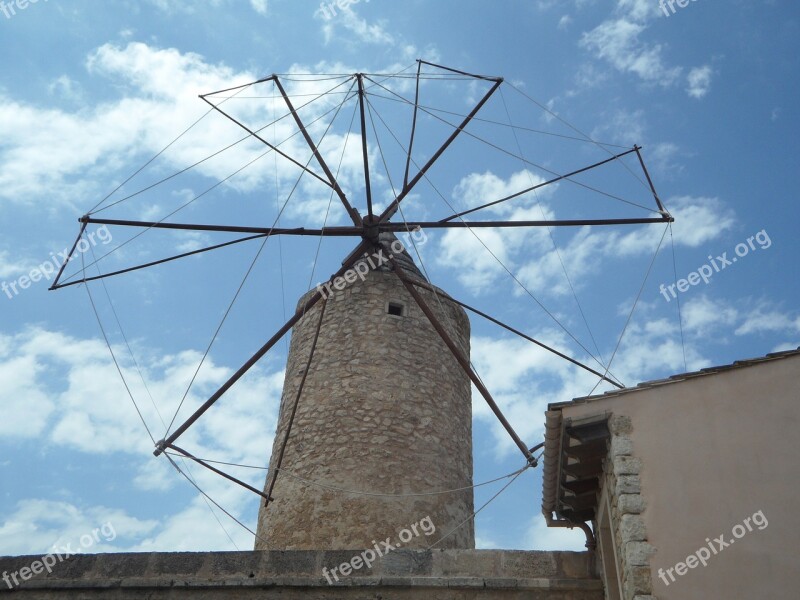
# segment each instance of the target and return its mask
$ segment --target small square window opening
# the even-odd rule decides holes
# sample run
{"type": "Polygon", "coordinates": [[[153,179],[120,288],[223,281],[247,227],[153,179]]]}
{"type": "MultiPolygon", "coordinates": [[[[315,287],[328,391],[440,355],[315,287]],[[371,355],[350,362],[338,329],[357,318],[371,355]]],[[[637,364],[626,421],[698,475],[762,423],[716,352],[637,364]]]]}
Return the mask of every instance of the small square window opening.
{"type": "Polygon", "coordinates": [[[396,302],[389,302],[387,308],[387,314],[400,317],[404,316],[405,312],[405,308],[403,304],[396,302]]]}

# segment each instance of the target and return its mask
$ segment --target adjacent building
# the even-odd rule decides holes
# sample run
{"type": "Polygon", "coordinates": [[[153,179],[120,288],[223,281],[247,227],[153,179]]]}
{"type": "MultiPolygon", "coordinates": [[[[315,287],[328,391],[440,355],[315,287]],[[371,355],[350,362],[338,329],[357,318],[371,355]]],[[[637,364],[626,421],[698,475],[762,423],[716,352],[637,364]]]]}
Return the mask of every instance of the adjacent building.
{"type": "Polygon", "coordinates": [[[800,519],[795,504],[800,493],[800,469],[795,461],[797,446],[795,435],[800,424],[800,349],[641,384],[637,387],[550,405],[546,415],[546,448],[544,458],[543,512],[550,521],[558,524],[591,522],[597,541],[598,568],[608,600],[692,600],[748,598],[795,599],[800,593],[800,552],[797,548],[800,519]]]}

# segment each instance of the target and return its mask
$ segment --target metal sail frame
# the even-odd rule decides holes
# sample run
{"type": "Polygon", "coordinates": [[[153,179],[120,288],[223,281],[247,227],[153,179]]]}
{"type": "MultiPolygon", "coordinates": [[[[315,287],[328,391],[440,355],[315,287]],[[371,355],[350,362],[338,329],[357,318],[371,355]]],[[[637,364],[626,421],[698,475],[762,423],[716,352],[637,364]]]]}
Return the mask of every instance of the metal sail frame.
{"type": "MultiPolygon", "coordinates": [[[[317,228],[288,228],[157,222],[99,218],[88,214],[79,218],[80,231],[50,290],[123,274],[254,239],[275,236],[342,236],[361,239],[343,262],[340,269],[328,280],[329,284],[342,275],[367,251],[381,250],[383,242],[379,238],[382,233],[409,232],[415,229],[561,227],[670,223],[675,220],[662,205],[646,167],[638,145],[604,160],[535,185],[500,199],[449,216],[437,221],[415,221],[396,223],[390,221],[402,202],[465,129],[503,83],[503,78],[478,75],[418,59],[413,114],[402,187],[387,208],[377,215],[373,212],[365,113],[367,103],[364,79],[374,82],[368,74],[356,73],[349,77],[355,80],[360,118],[367,215],[362,216],[352,205],[325,161],[277,75],[199,96],[215,110],[272,150],[331,189],[340,200],[353,225],[317,228]],[[464,221],[464,216],[598,167],[635,152],[655,201],[659,218],[574,219],[521,221],[464,221]],[[61,282],[62,275],[89,224],[147,228],[249,234],[241,238],[105,274],[69,281],[61,282]],[[413,177],[410,170],[417,125],[420,77],[423,65],[493,84],[490,88],[413,177]],[[317,172],[288,154],[209,100],[209,96],[268,82],[274,84],[323,174],[317,172]]],[[[208,410],[276,344],[280,341],[307,312],[324,297],[318,290],[295,313],[284,325],[178,428],[157,444],[153,454],[157,457],[169,449],[262,496],[268,505],[278,472],[272,473],[268,491],[263,492],[216,468],[176,445],[177,439],[208,410]]],[[[537,464],[531,448],[522,441],[472,367],[468,358],[462,354],[417,288],[434,288],[409,276],[395,260],[389,259],[390,266],[486,402],[530,465],[537,464]]],[[[484,313],[454,299],[454,302],[622,389],[622,384],[601,373],[484,313]]],[[[322,323],[321,316],[317,328],[317,336],[322,323]]],[[[295,407],[302,391],[302,386],[295,401],[295,407]]],[[[288,442],[288,430],[282,447],[288,442]]],[[[309,367],[313,356],[313,350],[309,358],[309,367]]]]}

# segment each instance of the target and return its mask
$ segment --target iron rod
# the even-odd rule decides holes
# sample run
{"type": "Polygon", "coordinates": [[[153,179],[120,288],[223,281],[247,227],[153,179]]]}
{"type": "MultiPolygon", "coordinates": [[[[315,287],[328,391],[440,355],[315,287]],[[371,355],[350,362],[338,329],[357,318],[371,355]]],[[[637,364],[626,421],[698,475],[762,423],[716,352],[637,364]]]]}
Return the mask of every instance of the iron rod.
{"type": "MultiPolygon", "coordinates": [[[[106,219],[84,216],[78,220],[83,223],[88,223],[161,229],[204,231],[211,231],[268,235],[331,236],[345,237],[350,236],[362,236],[366,233],[364,227],[336,226],[319,229],[308,229],[303,227],[287,228],[173,223],[110,219],[106,219]]],[[[384,222],[377,225],[380,232],[409,231],[418,228],[440,229],[447,228],[500,228],[523,227],[562,226],[623,225],[673,222],[674,218],[670,214],[659,217],[647,218],[553,220],[517,221],[413,221],[400,223],[384,222]]]]}
{"type": "Polygon", "coordinates": [[[168,447],[180,453],[185,457],[194,461],[215,473],[220,475],[229,480],[263,497],[267,500],[270,499],[269,495],[238,479],[216,468],[202,460],[194,456],[185,450],[171,443],[168,447]]]}
{"type": "Polygon", "coordinates": [[[277,76],[273,74],[273,75],[257,80],[251,82],[228,88],[211,92],[204,94],[199,95],[199,97],[203,98],[206,96],[212,96],[223,93],[247,87],[275,79],[277,76]]]}
{"type": "Polygon", "coordinates": [[[268,235],[355,236],[362,234],[362,229],[355,227],[332,227],[320,229],[307,229],[303,227],[293,228],[215,225],[199,224],[173,223],[128,220],[106,219],[84,216],[79,219],[80,222],[123,226],[130,226],[147,228],[204,231],[213,231],[233,233],[246,233],[268,235]]]}
{"type": "Polygon", "coordinates": [[[502,79],[496,81],[492,87],[483,97],[429,160],[403,189],[388,207],[384,210],[379,219],[382,222],[387,222],[395,212],[399,204],[412,190],[417,183],[425,176],[427,172],[453,142],[485,104],[502,83],[502,79]]]}
{"type": "Polygon", "coordinates": [[[433,67],[474,78],[483,80],[492,81],[501,81],[502,83],[502,78],[498,77],[487,76],[479,75],[467,72],[444,66],[434,63],[422,60],[419,61],[419,62],[433,67]]]}
{"type": "Polygon", "coordinates": [[[620,389],[624,389],[624,386],[588,366],[548,345],[541,342],[473,307],[451,297],[450,299],[464,308],[494,323],[536,345],[597,376],[620,389]]]}
{"type": "MultiPolygon", "coordinates": [[[[154,455],[158,456],[179,437],[216,402],[219,398],[254,366],[323,296],[317,290],[302,307],[298,309],[292,317],[243,365],[171,435],[157,444],[154,455]]],[[[352,261],[345,262],[337,272],[331,277],[330,282],[348,270],[353,262],[360,256],[361,248],[367,249],[367,242],[361,241],[356,251],[352,255],[352,261]]]]}
{"type": "Polygon", "coordinates": [[[521,439],[507,420],[487,389],[472,368],[468,360],[462,353],[418,291],[403,270],[394,259],[390,259],[395,272],[436,331],[447,346],[461,367],[481,394],[502,425],[522,452],[530,464],[535,464],[535,458],[526,445],[521,439]]]}
{"type": "Polygon", "coordinates": [[[389,223],[381,224],[380,231],[405,231],[406,229],[425,228],[439,229],[444,228],[492,228],[562,226],[620,225],[660,223],[674,222],[674,217],[665,215],[661,217],[645,218],[610,219],[553,220],[523,221],[463,221],[445,222],[435,221],[431,222],[425,221],[410,221],[406,223],[389,223]]]}
{"type": "Polygon", "coordinates": [[[422,61],[418,60],[418,66],[416,79],[414,108],[408,149],[403,184],[403,188],[407,187],[413,146],[415,135],[419,103],[420,81],[420,76],[422,61]]]}
{"type": "Polygon", "coordinates": [[[70,261],[85,230],[87,226],[87,222],[83,222],[81,226],[80,231],[64,262],[61,266],[55,279],[53,285],[49,289],[50,291],[57,289],[56,287],[67,265],[70,261]]]}
{"type": "Polygon", "coordinates": [[[368,153],[367,136],[365,116],[365,96],[363,82],[363,75],[359,73],[357,77],[359,101],[360,118],[362,138],[362,148],[364,171],[366,198],[369,221],[371,224],[373,220],[372,191],[371,193],[368,153]]]}
{"type": "Polygon", "coordinates": [[[202,253],[243,242],[266,237],[267,234],[258,234],[215,245],[176,255],[171,257],[116,271],[95,276],[85,278],[56,286],[55,284],[49,289],[58,289],[92,281],[111,277],[162,264],[193,255],[202,253]]]}
{"type": "Polygon", "coordinates": [[[277,478],[278,473],[281,467],[287,445],[299,403],[312,362],[316,348],[327,304],[327,298],[325,298],[320,310],[320,314],[315,334],[309,354],[308,360],[297,391],[285,434],[279,452],[276,463],[270,475],[270,481],[266,493],[267,499],[265,506],[269,503],[277,478]]]}
{"type": "Polygon", "coordinates": [[[440,221],[447,222],[457,218],[520,196],[540,188],[600,166],[636,151],[634,148],[602,161],[555,178],[535,185],[500,199],[450,216],[440,221]]]}
{"type": "MultiPolygon", "coordinates": [[[[267,141],[259,135],[253,130],[249,128],[241,122],[218,107],[203,96],[199,96],[203,100],[217,111],[246,131],[251,135],[288,160],[326,185],[331,186],[328,182],[320,176],[301,163],[282,151],[277,147],[267,141]]],[[[277,83],[277,79],[274,81],[277,83]]]]}
{"type": "Polygon", "coordinates": [[[335,178],[304,125],[279,79],[275,77],[275,84],[283,98],[297,125],[316,159],[328,178],[330,187],[332,187],[356,226],[362,226],[362,221],[361,216],[350,204],[335,178]]]}
{"type": "Polygon", "coordinates": [[[634,148],[642,168],[647,180],[652,193],[659,209],[663,213],[667,212],[662,204],[655,188],[653,182],[647,169],[640,151],[642,148],[635,144],[634,148]]]}

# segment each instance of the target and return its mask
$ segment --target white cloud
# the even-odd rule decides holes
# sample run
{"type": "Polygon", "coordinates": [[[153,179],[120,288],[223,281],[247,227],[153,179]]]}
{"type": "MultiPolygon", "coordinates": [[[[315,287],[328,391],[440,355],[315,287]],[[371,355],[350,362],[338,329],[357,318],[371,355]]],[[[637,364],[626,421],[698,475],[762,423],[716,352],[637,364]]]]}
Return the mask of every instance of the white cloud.
{"type": "Polygon", "coordinates": [[[500,548],[500,545],[491,539],[483,536],[476,532],[475,537],[475,545],[476,549],[496,549],[500,548]]]}
{"type": "Polygon", "coordinates": [[[800,346],[800,339],[796,342],[790,343],[783,343],[778,345],[772,349],[772,352],[779,352],[792,351],[797,350],[800,346]]]}
{"type": "Polygon", "coordinates": [[[770,332],[784,332],[787,334],[795,334],[800,333],[800,316],[792,317],[776,309],[761,305],[744,317],[744,322],[736,328],[735,333],[738,336],[770,332]]]}
{"type": "MultiPolygon", "coordinates": [[[[36,437],[43,433],[55,406],[47,391],[36,379],[43,367],[34,356],[15,356],[4,353],[0,359],[0,385],[3,391],[4,418],[0,422],[0,434],[7,439],[20,439],[36,437]]],[[[6,338],[4,345],[10,351],[15,350],[15,344],[6,338]]]]}
{"type": "MultiPolygon", "coordinates": [[[[206,551],[232,548],[228,535],[232,537],[237,549],[251,549],[254,537],[214,506],[215,511],[224,529],[210,513],[208,507],[202,497],[195,497],[183,510],[160,519],[141,519],[122,509],[99,506],[83,507],[72,502],[42,499],[27,499],[18,501],[14,510],[0,521],[0,555],[43,555],[57,548],[69,547],[82,553],[176,551],[206,551]]],[[[232,495],[225,495],[221,504],[234,514],[240,513],[249,498],[247,494],[234,489],[232,495]]],[[[212,483],[203,483],[204,488],[213,489],[212,483]]],[[[218,489],[211,497],[220,497],[218,489]]]]}
{"type": "Polygon", "coordinates": [[[675,144],[670,142],[664,142],[651,145],[648,147],[647,158],[649,163],[653,164],[654,168],[661,176],[673,178],[684,171],[683,165],[677,162],[677,157],[682,155],[681,148],[675,144]]]}
{"type": "MultiPolygon", "coordinates": [[[[32,329],[14,336],[0,336],[0,386],[9,393],[10,411],[2,426],[4,435],[25,438],[46,435],[51,443],[84,452],[101,454],[118,452],[147,457],[153,449],[105,345],[100,340],[83,340],[41,329],[32,329]]],[[[271,444],[283,375],[281,370],[267,375],[256,367],[229,391],[225,402],[217,405],[181,439],[200,454],[229,456],[240,462],[260,463],[271,444]]],[[[145,388],[124,347],[115,347],[115,354],[144,419],[157,439],[162,435],[199,363],[201,352],[191,351],[155,358],[138,355],[137,360],[147,384],[145,388]]],[[[226,380],[232,369],[217,366],[209,356],[200,372],[176,422],[180,423],[226,380]]]]}
{"type": "MultiPolygon", "coordinates": [[[[547,247],[547,232],[541,228],[483,229],[473,231],[462,229],[450,229],[441,237],[441,251],[437,257],[438,264],[457,269],[457,279],[463,284],[480,292],[505,273],[499,261],[514,271],[514,256],[520,247],[543,249],[547,247]]],[[[465,208],[487,203],[513,194],[544,181],[544,179],[526,170],[513,173],[506,181],[491,172],[469,174],[460,180],[453,193],[457,206],[465,208]]],[[[476,214],[493,215],[506,220],[515,220],[552,218],[553,215],[542,201],[550,196],[557,186],[550,186],[546,190],[527,194],[485,209],[476,214]]]]}
{"type": "Polygon", "coordinates": [[[666,207],[675,218],[673,228],[676,243],[694,248],[720,237],[723,233],[732,229],[736,222],[734,212],[717,198],[684,196],[670,198],[666,203],[666,207]]]}
{"type": "Polygon", "coordinates": [[[704,65],[706,66],[694,68],[690,71],[687,77],[688,86],[687,91],[688,96],[699,99],[705,97],[709,91],[711,84],[712,70],[709,65],[704,65]]]}
{"type": "Polygon", "coordinates": [[[250,0],[251,5],[256,12],[262,15],[266,15],[268,11],[268,0],[250,0]]]}
{"type": "Polygon", "coordinates": [[[593,30],[583,35],[581,42],[582,46],[597,53],[598,57],[607,60],[617,69],[624,72],[631,72],[646,81],[656,83],[666,87],[672,85],[680,75],[681,67],[667,67],[662,56],[662,48],[659,44],[649,45],[641,42],[639,37],[647,27],[643,24],[622,18],[603,22],[593,30]]]}
{"type": "MultiPolygon", "coordinates": [[[[596,52],[598,57],[606,61],[619,71],[634,74],[645,82],[666,87],[672,86],[678,82],[684,70],[682,66],[669,66],[664,45],[648,40],[653,36],[645,35],[652,21],[662,16],[658,3],[653,0],[617,0],[611,16],[591,31],[584,33],[580,44],[585,48],[596,52]]],[[[691,69],[687,77],[689,85],[687,92],[691,97],[701,98],[708,92],[712,72],[709,66],[691,69]]]]}
{"type": "MultiPolygon", "coordinates": [[[[108,520],[128,534],[127,540],[96,548],[91,551],[206,549],[231,548],[230,540],[210,515],[205,501],[169,465],[165,457],[152,457],[152,445],[116,372],[105,344],[97,340],[83,340],[41,329],[31,329],[14,336],[0,335],[0,386],[4,391],[4,410],[8,412],[0,424],[0,434],[6,438],[35,438],[51,447],[69,449],[92,454],[97,461],[104,456],[128,455],[125,465],[133,488],[156,495],[163,493],[175,494],[176,488],[193,499],[188,507],[157,522],[140,520],[114,508],[83,509],[46,499],[26,499],[0,528],[0,540],[22,527],[35,530],[35,534],[19,536],[25,542],[0,544],[0,549],[9,553],[44,552],[60,538],[67,542],[108,520]],[[62,516],[44,525],[38,522],[55,507],[62,516]]],[[[265,373],[258,365],[226,394],[225,401],[217,404],[182,436],[178,443],[196,456],[243,464],[265,465],[272,445],[284,372],[265,373]]],[[[161,437],[199,361],[200,353],[192,351],[160,357],[137,356],[155,403],[151,401],[122,347],[115,347],[117,357],[143,416],[157,440],[161,437]]],[[[209,495],[241,520],[254,520],[257,501],[253,494],[196,465],[187,467],[182,460],[176,459],[209,495]]],[[[209,357],[175,423],[179,424],[230,376],[231,369],[219,367],[209,357]]],[[[220,513],[239,548],[252,546],[252,536],[220,513]]],[[[228,468],[233,474],[259,488],[264,483],[264,470],[228,468]]]]}
{"type": "MultiPolygon", "coordinates": [[[[322,3],[314,13],[315,18],[323,21],[322,29],[325,36],[326,43],[330,43],[334,37],[336,28],[340,26],[355,36],[362,43],[394,45],[396,41],[394,36],[385,29],[385,22],[370,23],[365,19],[360,17],[356,11],[349,4],[341,8],[338,3],[322,3]]],[[[359,2],[354,0],[353,5],[359,2]]]]}
{"type": "Polygon", "coordinates": [[[645,127],[644,118],[644,113],[642,110],[628,111],[621,109],[617,109],[610,116],[608,122],[595,128],[592,133],[592,137],[596,139],[605,139],[612,142],[616,142],[622,145],[631,146],[635,143],[640,143],[644,138],[645,127]]]}
{"type": "MultiPolygon", "coordinates": [[[[478,229],[450,229],[441,237],[440,250],[436,260],[439,265],[453,269],[459,282],[477,293],[487,292],[500,279],[508,276],[501,262],[534,292],[560,296],[570,292],[570,285],[564,273],[565,269],[573,285],[579,286],[586,276],[611,259],[652,253],[663,233],[664,225],[654,224],[637,228],[626,233],[600,228],[584,227],[577,229],[567,241],[560,243],[556,251],[546,228],[478,229]]],[[[718,238],[736,223],[732,211],[716,198],[682,196],[669,199],[667,206],[675,218],[674,239],[676,244],[693,248],[718,238]]],[[[453,194],[458,207],[473,207],[511,195],[544,180],[528,171],[520,171],[504,179],[488,171],[466,175],[455,188],[453,194]]],[[[557,193],[558,186],[550,186],[536,195],[531,193],[479,211],[505,220],[552,219],[557,217],[546,200],[557,193]]]]}
{"type": "Polygon", "coordinates": [[[701,338],[733,332],[737,336],[754,335],[772,332],[781,332],[788,336],[792,336],[800,332],[800,315],[785,311],[768,301],[753,302],[744,300],[736,302],[724,298],[714,299],[705,293],[697,297],[688,299],[682,303],[682,314],[685,334],[701,338]]]}
{"type": "Polygon", "coordinates": [[[119,509],[97,506],[84,509],[69,502],[38,499],[27,499],[18,502],[14,511],[6,515],[0,526],[0,554],[10,555],[43,554],[52,550],[54,546],[63,547],[69,544],[72,549],[88,553],[121,551],[120,544],[130,543],[130,539],[151,533],[159,523],[154,520],[140,520],[119,509]]]}
{"type": "MultiPolygon", "coordinates": [[[[16,202],[34,202],[46,195],[49,206],[95,198],[113,186],[119,170],[130,161],[143,162],[162,150],[166,144],[209,109],[197,95],[257,80],[256,74],[207,63],[200,55],[133,42],[123,47],[108,43],[91,52],[86,61],[88,76],[108,80],[102,84],[120,90],[121,96],[72,113],[62,108],[42,109],[5,96],[0,114],[0,127],[4,132],[4,144],[0,151],[4,168],[0,174],[0,198],[16,202]],[[32,138],[28,132],[38,123],[48,122],[48,127],[32,138]]],[[[247,136],[245,131],[213,111],[159,158],[158,168],[169,173],[180,170],[247,136]]],[[[268,150],[264,144],[250,139],[196,166],[193,172],[216,182],[226,178],[268,150]]],[[[246,101],[227,103],[223,108],[252,128],[262,127],[288,111],[283,104],[246,101]]],[[[291,119],[284,119],[267,130],[269,138],[284,142],[280,149],[304,164],[311,152],[291,119]]],[[[247,167],[223,185],[245,192],[276,180],[272,157],[247,167]]],[[[310,124],[339,100],[326,96],[303,108],[299,108],[313,138],[320,139],[325,129],[325,118],[310,124]]],[[[336,85],[328,81],[295,81],[286,83],[287,93],[314,96],[336,85]]],[[[277,164],[280,188],[289,190],[301,171],[281,156],[277,164]]],[[[342,180],[359,181],[350,171],[358,167],[357,144],[351,143],[341,175],[342,180]]],[[[341,149],[341,138],[331,134],[320,147],[323,154],[341,149]]],[[[303,190],[318,194],[327,187],[307,176],[303,181],[303,190]]],[[[306,67],[294,66],[289,72],[307,72],[306,67]]],[[[213,97],[212,102],[222,102],[222,98],[213,97]]]]}
{"type": "Polygon", "coordinates": [[[737,310],[721,301],[715,302],[705,295],[703,295],[695,299],[690,299],[684,303],[682,313],[684,328],[687,333],[702,336],[721,326],[729,326],[738,320],[739,314],[737,310]]]}
{"type": "MultiPolygon", "coordinates": [[[[117,166],[120,157],[132,158],[139,154],[156,152],[165,143],[164,134],[176,130],[175,124],[185,122],[187,115],[200,115],[202,107],[197,104],[196,94],[217,88],[232,80],[243,82],[248,76],[236,75],[227,69],[207,66],[197,54],[182,55],[174,50],[156,50],[143,44],[131,43],[125,49],[106,44],[91,54],[87,62],[89,73],[114,78],[119,77],[133,92],[129,97],[95,106],[90,110],[71,113],[61,109],[40,109],[4,97],[4,110],[0,112],[0,122],[8,140],[1,155],[6,166],[0,178],[0,193],[4,198],[29,201],[41,195],[52,195],[53,190],[64,189],[57,201],[72,197],[89,188],[92,175],[107,174],[117,166]],[[48,122],[48,127],[32,138],[25,133],[32,123],[48,122]],[[69,182],[68,177],[80,174],[79,184],[69,182]],[[48,157],[46,163],[36,158],[43,155],[48,157]]],[[[216,133],[226,139],[221,129],[216,133]]]]}
{"type": "Polygon", "coordinates": [[[4,250],[0,250],[0,280],[14,279],[20,275],[28,273],[31,267],[20,261],[11,258],[9,252],[4,250]]]}
{"type": "MultiPolygon", "coordinates": [[[[178,14],[182,13],[191,14],[197,13],[201,7],[186,2],[182,0],[146,0],[151,4],[158,9],[168,14],[178,14]]],[[[251,7],[258,13],[262,15],[266,15],[268,10],[268,0],[250,0],[251,7]]],[[[207,6],[214,10],[220,10],[225,4],[232,3],[232,0],[206,0],[207,6]]]]}
{"type": "Polygon", "coordinates": [[[631,19],[638,21],[646,21],[658,16],[659,12],[657,3],[652,0],[618,0],[617,7],[618,12],[625,14],[631,19]]]}
{"type": "Polygon", "coordinates": [[[586,551],[586,536],[580,528],[547,527],[546,521],[542,515],[536,515],[529,524],[526,537],[526,547],[530,549],[553,551],[572,551],[581,552],[586,551]]]}
{"type": "Polygon", "coordinates": [[[80,84],[66,75],[61,75],[52,82],[48,87],[48,92],[60,99],[73,102],[85,101],[85,94],[80,84]]]}

